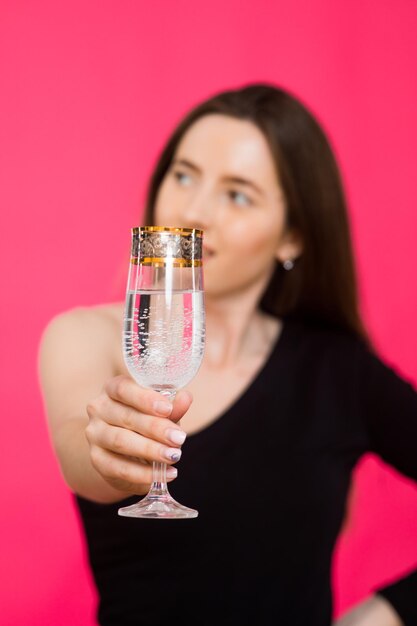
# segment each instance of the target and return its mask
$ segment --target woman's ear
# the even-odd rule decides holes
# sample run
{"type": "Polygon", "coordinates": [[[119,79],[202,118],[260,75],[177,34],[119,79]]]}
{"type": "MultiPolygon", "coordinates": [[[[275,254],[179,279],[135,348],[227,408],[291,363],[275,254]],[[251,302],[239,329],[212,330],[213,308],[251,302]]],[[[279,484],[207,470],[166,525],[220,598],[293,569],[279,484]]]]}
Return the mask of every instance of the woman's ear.
{"type": "Polygon", "coordinates": [[[303,247],[301,237],[299,233],[293,229],[288,231],[283,236],[276,251],[276,257],[279,262],[282,263],[286,261],[293,261],[301,255],[303,251],[303,247]]]}

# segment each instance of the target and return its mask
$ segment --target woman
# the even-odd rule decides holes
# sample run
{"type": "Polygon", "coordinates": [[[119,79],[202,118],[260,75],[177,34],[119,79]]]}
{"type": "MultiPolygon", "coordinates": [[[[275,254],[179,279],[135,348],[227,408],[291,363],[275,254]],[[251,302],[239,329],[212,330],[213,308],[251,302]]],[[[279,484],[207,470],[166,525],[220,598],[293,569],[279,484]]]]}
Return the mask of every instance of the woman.
{"type": "MultiPolygon", "coordinates": [[[[172,406],[151,390],[140,389],[127,374],[121,351],[122,303],[72,311],[55,319],[45,333],[41,353],[42,381],[54,444],[65,478],[76,494],[86,531],[93,570],[100,595],[99,619],[101,624],[228,624],[328,626],[331,621],[330,571],[332,551],[343,520],[352,469],[364,451],[373,450],[404,473],[417,479],[417,457],[411,444],[417,436],[417,394],[370,352],[358,311],[355,280],[344,198],[336,164],[323,132],[303,106],[286,92],[267,85],[256,85],[220,94],[193,110],[178,127],[165,148],[151,180],[145,224],[202,228],[205,233],[205,279],[207,322],[207,348],[201,369],[187,391],[179,392],[172,406]],[[172,497],[199,510],[199,517],[191,521],[128,520],[117,516],[117,509],[149,491],[152,461],[166,461],[172,497]],[[186,438],[177,482],[174,462],[186,438]]],[[[415,574],[374,595],[338,623],[383,626],[417,623],[414,595],[417,589],[415,574]]]]}

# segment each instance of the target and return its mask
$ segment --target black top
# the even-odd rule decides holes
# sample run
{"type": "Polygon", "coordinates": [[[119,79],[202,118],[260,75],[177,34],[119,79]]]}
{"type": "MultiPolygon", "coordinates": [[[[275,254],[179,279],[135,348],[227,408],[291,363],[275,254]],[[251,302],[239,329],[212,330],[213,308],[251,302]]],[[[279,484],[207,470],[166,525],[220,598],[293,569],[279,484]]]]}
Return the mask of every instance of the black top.
{"type": "MultiPolygon", "coordinates": [[[[189,436],[184,444],[178,479],[168,486],[174,499],[199,511],[199,518],[188,520],[143,520],[118,517],[117,508],[138,501],[137,496],[117,504],[99,505],[77,497],[88,540],[90,559],[100,596],[99,621],[105,626],[177,624],[199,626],[270,626],[330,626],[332,605],[330,580],[332,552],[345,515],[346,500],[353,467],[364,452],[371,451],[408,476],[417,479],[417,393],[369,351],[360,340],[344,333],[287,321],[265,365],[236,403],[206,429],[189,436]]],[[[407,626],[417,626],[417,578],[415,574],[380,592],[392,603],[407,626]]]]}

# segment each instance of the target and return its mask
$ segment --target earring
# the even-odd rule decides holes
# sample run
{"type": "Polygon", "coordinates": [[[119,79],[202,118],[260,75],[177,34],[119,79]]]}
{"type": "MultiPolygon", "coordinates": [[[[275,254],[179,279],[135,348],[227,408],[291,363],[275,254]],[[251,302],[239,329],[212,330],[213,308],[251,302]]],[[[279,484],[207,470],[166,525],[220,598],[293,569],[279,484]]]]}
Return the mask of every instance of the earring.
{"type": "Polygon", "coordinates": [[[282,265],[285,270],[290,271],[294,266],[294,262],[292,261],[294,260],[288,259],[284,261],[282,265]]]}

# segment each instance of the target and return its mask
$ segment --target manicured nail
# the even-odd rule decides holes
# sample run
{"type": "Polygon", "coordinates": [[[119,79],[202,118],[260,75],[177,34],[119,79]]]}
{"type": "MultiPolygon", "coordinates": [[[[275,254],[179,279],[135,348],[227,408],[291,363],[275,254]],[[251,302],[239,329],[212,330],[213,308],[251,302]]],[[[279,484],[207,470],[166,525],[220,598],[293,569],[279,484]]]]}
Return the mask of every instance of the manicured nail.
{"type": "Polygon", "coordinates": [[[169,460],[175,462],[179,461],[181,457],[181,450],[174,448],[165,448],[164,451],[164,456],[169,460]]]}
{"type": "Polygon", "coordinates": [[[167,478],[174,478],[178,475],[178,471],[177,468],[170,466],[172,467],[167,468],[166,473],[167,478]]]}
{"type": "Polygon", "coordinates": [[[158,400],[154,402],[153,407],[155,411],[159,414],[163,416],[167,416],[171,414],[172,412],[173,407],[171,403],[165,401],[159,400],[158,400]]]}
{"type": "Polygon", "coordinates": [[[181,445],[183,444],[185,440],[187,435],[184,431],[178,429],[174,429],[170,428],[171,429],[167,429],[166,434],[167,437],[171,442],[175,444],[181,445]]]}

